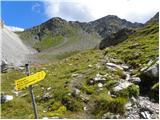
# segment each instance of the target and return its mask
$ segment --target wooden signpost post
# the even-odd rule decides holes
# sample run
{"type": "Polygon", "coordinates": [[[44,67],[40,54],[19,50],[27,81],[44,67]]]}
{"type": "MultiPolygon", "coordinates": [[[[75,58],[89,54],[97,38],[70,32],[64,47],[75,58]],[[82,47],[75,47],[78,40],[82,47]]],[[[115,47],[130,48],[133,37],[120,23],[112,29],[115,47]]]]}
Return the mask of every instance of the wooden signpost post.
{"type": "Polygon", "coordinates": [[[16,89],[18,91],[28,88],[29,88],[29,91],[31,95],[32,101],[33,110],[34,110],[35,119],[39,119],[38,118],[36,107],[35,99],[34,97],[32,85],[44,79],[46,75],[46,73],[44,71],[38,72],[32,75],[30,75],[29,64],[27,64],[25,65],[26,69],[26,75],[28,76],[21,79],[15,81],[16,89]]]}

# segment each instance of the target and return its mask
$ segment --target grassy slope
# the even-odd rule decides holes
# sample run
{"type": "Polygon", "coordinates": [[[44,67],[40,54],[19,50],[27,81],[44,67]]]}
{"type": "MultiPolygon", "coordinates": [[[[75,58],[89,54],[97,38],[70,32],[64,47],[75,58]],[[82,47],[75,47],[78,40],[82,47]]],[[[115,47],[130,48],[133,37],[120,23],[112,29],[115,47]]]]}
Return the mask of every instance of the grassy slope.
{"type": "MultiPolygon", "coordinates": [[[[123,114],[124,110],[124,105],[128,99],[132,95],[138,95],[138,90],[137,86],[133,86],[130,88],[125,90],[120,93],[118,98],[112,98],[107,95],[107,91],[112,89],[113,85],[119,81],[121,77],[121,72],[110,72],[105,66],[101,60],[105,59],[106,56],[109,57],[121,59],[123,63],[127,63],[132,65],[134,69],[133,74],[137,74],[140,69],[147,64],[150,59],[155,59],[158,55],[158,25],[151,24],[146,27],[141,29],[138,29],[136,33],[128,38],[128,40],[113,47],[108,48],[104,51],[96,50],[89,50],[75,54],[70,57],[53,64],[54,63],[40,65],[34,69],[35,66],[32,67],[32,72],[34,73],[37,71],[44,70],[47,74],[46,78],[34,87],[34,91],[36,98],[38,113],[41,118],[45,116],[62,116],[68,118],[101,118],[100,116],[109,111],[113,113],[118,113],[123,114]],[[103,75],[107,74],[106,77],[107,81],[103,90],[100,92],[96,91],[98,90],[97,84],[93,85],[88,85],[87,81],[95,77],[98,72],[103,75]],[[81,95],[89,97],[89,101],[86,103],[82,102],[81,97],[74,97],[67,95],[73,90],[74,86],[78,87],[81,91],[81,95]],[[47,100],[42,100],[41,98],[45,90],[50,94],[51,99],[47,100]],[[140,44],[136,48],[130,49],[129,46],[136,43],[140,44]],[[135,59],[134,52],[139,52],[140,54],[135,59]],[[87,106],[88,112],[83,110],[82,106],[87,106]],[[64,104],[64,100],[68,102],[68,105],[64,104]],[[73,73],[79,76],[72,77],[73,73]],[[47,90],[50,86],[51,90],[47,90]],[[48,112],[43,112],[44,109],[48,112]],[[91,64],[91,67],[87,66],[91,64]]],[[[14,101],[11,101],[2,105],[2,118],[33,118],[33,112],[32,114],[30,95],[26,95],[25,97],[18,97],[14,96],[14,101]]],[[[20,72],[10,71],[11,72],[2,75],[2,90],[8,94],[15,95],[11,92],[14,88],[14,80],[24,75],[20,72]]],[[[19,94],[28,93],[28,91],[26,90],[19,94]]]]}
{"type": "Polygon", "coordinates": [[[39,60],[48,60],[52,61],[59,60],[59,56],[62,56],[66,54],[71,54],[77,51],[82,50],[94,48],[97,44],[99,44],[101,38],[95,33],[87,33],[77,26],[73,26],[66,22],[55,32],[55,31],[44,30],[43,32],[44,36],[41,40],[42,41],[32,39],[33,37],[36,33],[36,28],[34,28],[31,30],[20,33],[19,34],[23,40],[25,44],[29,44],[34,48],[42,52],[38,53],[35,57],[37,58],[37,56],[39,60]]]}

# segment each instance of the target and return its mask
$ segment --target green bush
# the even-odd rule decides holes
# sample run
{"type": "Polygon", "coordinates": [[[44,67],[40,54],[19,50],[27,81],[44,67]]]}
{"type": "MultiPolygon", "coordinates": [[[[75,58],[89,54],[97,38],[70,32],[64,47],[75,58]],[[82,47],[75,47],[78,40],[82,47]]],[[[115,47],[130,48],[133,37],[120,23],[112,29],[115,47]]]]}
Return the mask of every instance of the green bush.
{"type": "Polygon", "coordinates": [[[114,94],[118,94],[116,95],[126,97],[128,98],[131,98],[132,96],[136,97],[139,96],[139,91],[140,93],[139,88],[139,86],[134,84],[130,86],[125,89],[122,90],[114,94]]]}
{"type": "Polygon", "coordinates": [[[125,108],[124,105],[126,104],[127,100],[127,99],[123,97],[113,98],[109,96],[105,93],[101,93],[100,95],[95,97],[95,110],[94,108],[93,114],[95,114],[97,116],[101,116],[105,113],[110,112],[117,114],[115,113],[123,114],[125,112],[125,108]]]}
{"type": "Polygon", "coordinates": [[[159,101],[159,83],[160,82],[156,83],[152,86],[151,90],[151,94],[150,92],[151,96],[152,97],[157,101],[159,101]]]}
{"type": "Polygon", "coordinates": [[[67,110],[65,106],[60,106],[58,109],[52,112],[48,112],[48,116],[52,117],[55,116],[64,116],[64,115],[67,110]]]}
{"type": "Polygon", "coordinates": [[[75,111],[81,111],[82,109],[82,103],[79,98],[74,98],[71,96],[65,95],[62,100],[62,104],[66,106],[67,110],[73,111],[77,112],[75,111]]]}

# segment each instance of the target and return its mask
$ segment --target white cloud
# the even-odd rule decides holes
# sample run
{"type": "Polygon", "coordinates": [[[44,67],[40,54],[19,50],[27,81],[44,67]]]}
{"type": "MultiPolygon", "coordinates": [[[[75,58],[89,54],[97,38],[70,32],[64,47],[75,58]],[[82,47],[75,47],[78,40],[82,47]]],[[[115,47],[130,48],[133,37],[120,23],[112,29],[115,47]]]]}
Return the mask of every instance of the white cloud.
{"type": "Polygon", "coordinates": [[[10,26],[4,25],[4,27],[11,31],[16,32],[21,32],[25,30],[22,28],[17,27],[13,26],[10,26]]]}
{"type": "Polygon", "coordinates": [[[39,3],[35,3],[32,7],[32,11],[39,13],[40,13],[40,9],[41,5],[39,3]]]}
{"type": "Polygon", "coordinates": [[[61,17],[68,20],[88,21],[90,21],[103,17],[107,15],[116,15],[120,17],[121,18],[126,19],[133,22],[140,22],[144,23],[145,22],[150,18],[157,12],[159,11],[160,0],[47,0],[43,3],[45,3],[46,11],[45,11],[48,18],[55,17],[61,17]]]}

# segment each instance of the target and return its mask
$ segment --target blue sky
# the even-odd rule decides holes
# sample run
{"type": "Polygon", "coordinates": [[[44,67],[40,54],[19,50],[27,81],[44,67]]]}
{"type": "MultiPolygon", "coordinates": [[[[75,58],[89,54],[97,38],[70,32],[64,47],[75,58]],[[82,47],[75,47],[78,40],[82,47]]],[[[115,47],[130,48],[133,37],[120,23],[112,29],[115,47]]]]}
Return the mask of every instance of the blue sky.
{"type": "Polygon", "coordinates": [[[45,12],[44,3],[39,1],[40,2],[36,1],[2,1],[1,6],[1,16],[3,20],[4,20],[6,25],[19,27],[24,28],[29,28],[39,24],[47,20],[48,18],[47,16],[46,18],[45,12]]]}
{"type": "Polygon", "coordinates": [[[53,17],[60,17],[66,20],[71,21],[75,21],[86,22],[95,20],[108,15],[116,15],[121,18],[133,22],[137,22],[144,23],[147,21],[159,11],[160,0],[15,0],[17,1],[11,0],[0,0],[2,1],[1,6],[1,14],[2,18],[5,22],[5,24],[9,26],[13,26],[23,28],[29,28],[40,24],[53,17]]]}

